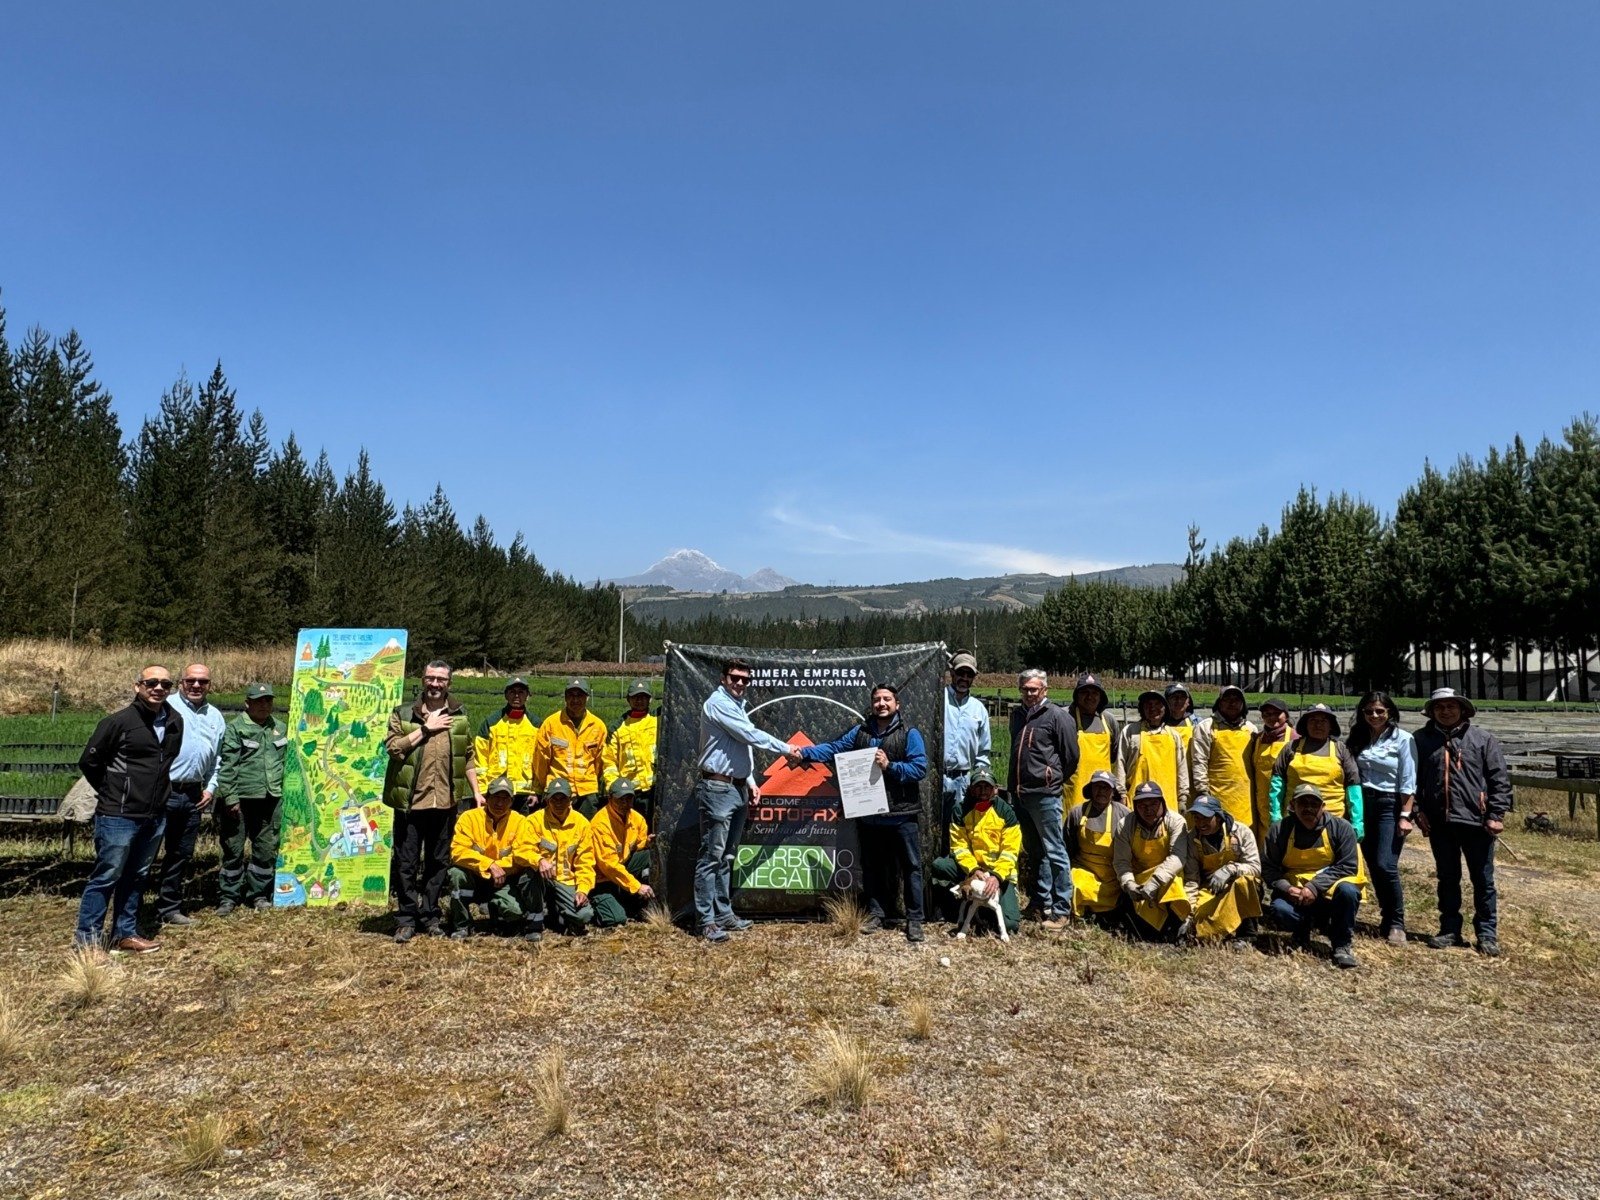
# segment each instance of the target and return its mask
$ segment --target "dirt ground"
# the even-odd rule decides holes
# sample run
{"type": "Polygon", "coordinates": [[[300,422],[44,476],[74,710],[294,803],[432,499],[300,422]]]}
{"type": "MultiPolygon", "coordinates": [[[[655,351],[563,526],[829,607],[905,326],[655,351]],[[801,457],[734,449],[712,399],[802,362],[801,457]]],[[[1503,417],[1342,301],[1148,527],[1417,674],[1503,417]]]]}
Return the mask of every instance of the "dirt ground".
{"type": "MultiPolygon", "coordinates": [[[[1600,847],[1591,841],[1517,833],[1500,861],[1503,958],[1357,939],[1361,970],[1338,973],[1319,955],[1132,946],[1091,930],[955,942],[937,925],[921,948],[892,933],[841,939],[824,924],[765,924],[719,948],[649,925],[578,940],[553,937],[537,950],[494,938],[392,945],[380,913],[305,911],[204,918],[150,957],[115,963],[110,997],[86,1006],[62,973],[84,862],[50,865],[35,845],[0,843],[0,920],[7,932],[0,977],[0,1196],[386,1197],[1041,1196],[1591,1197],[1600,1194],[1600,847]],[[807,1070],[830,1028],[855,1038],[868,1057],[866,1105],[854,1112],[807,1099],[807,1070]],[[537,1082],[552,1050],[566,1063],[554,1102],[537,1082]]],[[[1432,865],[1424,845],[1404,855],[1412,930],[1432,931],[1432,865]]]]}

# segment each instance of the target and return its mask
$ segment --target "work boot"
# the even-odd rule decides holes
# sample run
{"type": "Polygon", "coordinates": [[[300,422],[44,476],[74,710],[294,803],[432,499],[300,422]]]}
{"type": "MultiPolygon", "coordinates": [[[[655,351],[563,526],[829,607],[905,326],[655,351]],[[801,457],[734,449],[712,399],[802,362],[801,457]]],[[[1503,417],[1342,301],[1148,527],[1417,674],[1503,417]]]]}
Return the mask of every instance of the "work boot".
{"type": "Polygon", "coordinates": [[[908,918],[906,925],[906,937],[909,943],[922,943],[925,939],[923,921],[908,918]]]}
{"type": "Polygon", "coordinates": [[[270,911],[273,906],[272,901],[266,898],[259,898],[253,902],[253,909],[258,912],[270,911]]]}
{"type": "Polygon", "coordinates": [[[1426,939],[1426,945],[1433,949],[1446,949],[1456,947],[1466,947],[1466,942],[1460,933],[1442,932],[1426,939]]]}
{"type": "Polygon", "coordinates": [[[1497,938],[1493,935],[1479,937],[1477,947],[1478,952],[1485,957],[1496,958],[1500,955],[1497,938]]]}
{"type": "Polygon", "coordinates": [[[230,915],[234,910],[236,906],[234,901],[228,899],[224,899],[219,901],[214,910],[215,915],[219,917],[224,917],[230,915]]]}
{"type": "Polygon", "coordinates": [[[415,929],[413,925],[407,924],[396,926],[393,936],[393,941],[397,944],[404,944],[412,940],[415,934],[415,929]]]}
{"type": "Polygon", "coordinates": [[[454,941],[464,941],[470,938],[471,934],[470,927],[463,925],[454,928],[449,931],[448,938],[454,941]]]}
{"type": "Polygon", "coordinates": [[[543,931],[542,927],[535,925],[529,925],[522,935],[523,940],[530,944],[539,944],[543,938],[543,931]]]}
{"type": "Polygon", "coordinates": [[[1341,969],[1354,969],[1359,966],[1352,948],[1348,943],[1334,948],[1331,960],[1334,966],[1341,969]]]}
{"type": "Polygon", "coordinates": [[[884,922],[882,917],[875,914],[871,914],[866,917],[862,923],[860,931],[863,934],[869,934],[881,931],[884,927],[884,922]]]}

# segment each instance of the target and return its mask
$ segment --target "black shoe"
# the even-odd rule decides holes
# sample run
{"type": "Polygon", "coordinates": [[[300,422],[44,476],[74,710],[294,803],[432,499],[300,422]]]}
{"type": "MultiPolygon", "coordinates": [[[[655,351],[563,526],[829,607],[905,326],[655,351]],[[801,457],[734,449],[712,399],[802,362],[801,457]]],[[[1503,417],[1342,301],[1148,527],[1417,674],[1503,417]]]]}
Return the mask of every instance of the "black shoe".
{"type": "Polygon", "coordinates": [[[274,905],[269,899],[261,898],[254,901],[253,905],[254,911],[270,911],[274,905]]]}
{"type": "Polygon", "coordinates": [[[1442,932],[1434,936],[1427,938],[1425,944],[1431,949],[1445,949],[1457,947],[1463,947],[1467,944],[1459,933],[1442,932]]]}
{"type": "Polygon", "coordinates": [[[1480,935],[1477,945],[1478,953],[1488,958],[1497,958],[1500,954],[1497,938],[1493,936],[1484,937],[1480,935]]]}
{"type": "Polygon", "coordinates": [[[235,901],[223,899],[216,906],[213,914],[219,917],[224,917],[230,914],[236,907],[235,901]]]}
{"type": "Polygon", "coordinates": [[[909,918],[906,923],[906,938],[909,943],[922,943],[925,939],[923,922],[909,918]]]}
{"type": "Polygon", "coordinates": [[[869,934],[877,932],[881,930],[885,927],[882,917],[875,915],[869,915],[863,920],[860,931],[863,934],[869,934]]]}
{"type": "Polygon", "coordinates": [[[530,944],[537,944],[541,942],[543,938],[543,929],[540,927],[530,926],[523,932],[522,937],[524,941],[530,944]]]}
{"type": "Polygon", "coordinates": [[[196,919],[180,911],[161,916],[161,924],[179,927],[191,926],[197,923],[196,919]]]}
{"type": "Polygon", "coordinates": [[[407,924],[398,926],[395,930],[393,936],[393,941],[398,944],[404,944],[410,941],[415,934],[415,928],[411,925],[407,924]]]}
{"type": "Polygon", "coordinates": [[[1358,963],[1351,946],[1347,944],[1333,948],[1331,961],[1333,966],[1342,969],[1353,969],[1357,967],[1358,963]]]}

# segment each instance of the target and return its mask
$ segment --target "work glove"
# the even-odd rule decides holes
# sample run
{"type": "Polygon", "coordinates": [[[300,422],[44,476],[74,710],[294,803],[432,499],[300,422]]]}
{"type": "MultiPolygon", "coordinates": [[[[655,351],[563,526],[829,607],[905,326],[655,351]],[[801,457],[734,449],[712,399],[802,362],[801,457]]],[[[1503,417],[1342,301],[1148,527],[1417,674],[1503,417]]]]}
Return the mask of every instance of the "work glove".
{"type": "Polygon", "coordinates": [[[1123,882],[1122,886],[1122,890],[1127,897],[1131,900],[1143,899],[1143,891],[1139,884],[1131,878],[1123,882]]]}
{"type": "Polygon", "coordinates": [[[1208,890],[1215,894],[1226,890],[1232,878],[1232,871],[1225,866],[1211,873],[1207,883],[1208,890]]]}
{"type": "Polygon", "coordinates": [[[1157,878],[1152,877],[1141,889],[1142,898],[1153,903],[1165,889],[1165,884],[1157,878]]]}
{"type": "Polygon", "coordinates": [[[1346,814],[1357,835],[1358,840],[1364,837],[1364,804],[1363,791],[1360,784],[1346,786],[1346,814]]]}
{"type": "Polygon", "coordinates": [[[1274,775],[1271,779],[1269,791],[1269,805],[1270,819],[1277,822],[1283,815],[1283,796],[1285,788],[1285,781],[1283,776],[1274,775]]]}

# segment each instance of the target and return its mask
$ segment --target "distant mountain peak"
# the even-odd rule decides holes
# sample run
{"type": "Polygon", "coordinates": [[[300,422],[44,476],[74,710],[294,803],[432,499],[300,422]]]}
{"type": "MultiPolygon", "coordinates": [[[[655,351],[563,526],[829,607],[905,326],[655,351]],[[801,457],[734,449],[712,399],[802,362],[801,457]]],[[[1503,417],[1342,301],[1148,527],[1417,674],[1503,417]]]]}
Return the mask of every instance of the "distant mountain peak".
{"type": "Polygon", "coordinates": [[[645,573],[610,581],[622,586],[664,586],[676,591],[710,593],[752,593],[777,591],[795,585],[795,581],[766,566],[747,578],[723,567],[703,552],[689,547],[672,551],[654,564],[645,573]]]}

